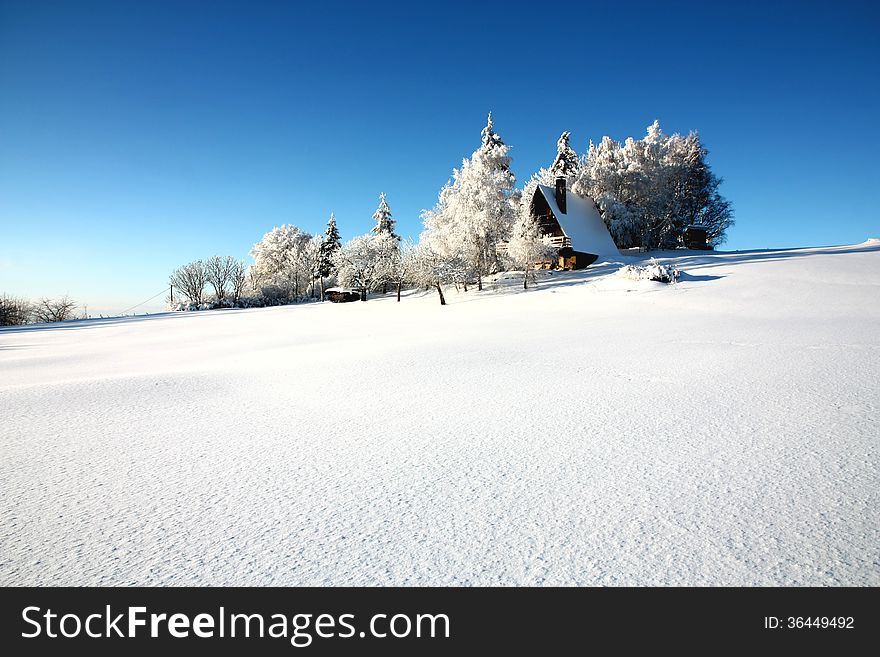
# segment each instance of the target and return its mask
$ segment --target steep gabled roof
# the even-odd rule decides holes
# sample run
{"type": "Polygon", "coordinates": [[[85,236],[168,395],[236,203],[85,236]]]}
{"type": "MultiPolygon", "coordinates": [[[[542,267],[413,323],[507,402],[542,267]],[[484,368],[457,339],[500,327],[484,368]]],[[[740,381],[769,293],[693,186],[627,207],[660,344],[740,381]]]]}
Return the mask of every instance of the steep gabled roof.
{"type": "Polygon", "coordinates": [[[603,256],[618,257],[620,254],[610,234],[595,205],[591,199],[582,197],[570,191],[566,191],[567,213],[562,213],[556,202],[555,188],[544,185],[538,185],[536,192],[542,194],[565,234],[571,239],[573,250],[603,256]]]}

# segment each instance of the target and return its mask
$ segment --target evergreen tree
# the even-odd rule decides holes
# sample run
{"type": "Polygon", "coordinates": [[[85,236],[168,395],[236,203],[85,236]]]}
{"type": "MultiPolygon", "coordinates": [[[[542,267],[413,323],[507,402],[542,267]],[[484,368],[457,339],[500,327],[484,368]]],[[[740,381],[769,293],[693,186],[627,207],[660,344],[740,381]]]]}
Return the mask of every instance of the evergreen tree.
{"type": "MultiPolygon", "coordinates": [[[[373,218],[376,223],[371,232],[376,236],[388,236],[391,240],[390,244],[399,245],[400,237],[394,233],[395,222],[387,202],[385,193],[380,193],[380,203],[377,209],[373,215],[373,218]]],[[[383,294],[387,293],[387,279],[383,283],[383,294]]],[[[399,252],[399,246],[395,248],[399,252]]]]}
{"type": "Polygon", "coordinates": [[[554,177],[559,176],[564,176],[567,178],[574,175],[577,171],[579,167],[579,160],[577,155],[570,145],[570,132],[564,131],[557,142],[557,154],[555,159],[549,170],[554,177]]]}
{"type": "Polygon", "coordinates": [[[498,260],[496,249],[498,242],[508,239],[520,197],[515,189],[515,178],[510,168],[509,148],[495,131],[490,112],[486,126],[481,133],[482,138],[480,147],[454,171],[452,180],[444,186],[434,209],[423,213],[426,231],[431,236],[433,248],[444,258],[455,256],[461,259],[469,273],[466,277],[476,277],[481,290],[483,276],[497,270],[498,260]]]}
{"type": "Polygon", "coordinates": [[[509,172],[511,159],[508,155],[509,148],[494,130],[494,124],[491,112],[488,113],[487,124],[481,131],[481,146],[477,153],[479,153],[481,158],[493,168],[507,171],[509,172]]]}
{"type": "Polygon", "coordinates": [[[380,202],[378,207],[372,217],[376,223],[371,232],[377,236],[384,233],[390,235],[399,241],[400,238],[394,232],[396,223],[392,216],[392,214],[387,202],[385,193],[380,193],[380,202]]]}
{"type": "Polygon", "coordinates": [[[341,239],[336,222],[335,215],[332,211],[324,235],[324,239],[321,248],[321,261],[320,272],[322,276],[326,277],[334,273],[333,256],[341,247],[341,239]]]}
{"type": "MultiPolygon", "coordinates": [[[[575,192],[575,186],[578,181],[582,166],[581,159],[570,145],[570,132],[566,131],[562,133],[557,142],[557,154],[550,167],[542,167],[534,173],[521,192],[521,198],[530,202],[534,195],[536,186],[540,184],[554,187],[557,178],[561,176],[566,178],[568,188],[575,192]]],[[[582,189],[579,193],[584,193],[582,189]]]]}
{"type": "Polygon", "coordinates": [[[324,278],[328,277],[336,272],[335,261],[335,256],[341,247],[341,238],[336,223],[335,214],[331,212],[328,224],[319,247],[317,273],[320,281],[321,301],[324,301],[324,278]]]}

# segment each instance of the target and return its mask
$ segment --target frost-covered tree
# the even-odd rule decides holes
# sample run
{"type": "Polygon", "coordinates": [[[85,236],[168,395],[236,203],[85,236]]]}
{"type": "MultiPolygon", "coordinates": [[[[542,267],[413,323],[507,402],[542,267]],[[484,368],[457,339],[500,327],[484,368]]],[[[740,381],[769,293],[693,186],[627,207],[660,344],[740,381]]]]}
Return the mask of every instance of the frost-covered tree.
{"type": "Polygon", "coordinates": [[[177,291],[183,295],[197,306],[203,305],[204,297],[204,293],[208,278],[206,263],[202,260],[196,260],[180,267],[173,272],[169,281],[172,289],[177,291]]]}
{"type": "Polygon", "coordinates": [[[498,260],[496,245],[507,239],[514,221],[519,197],[515,187],[515,177],[510,168],[509,148],[495,131],[490,112],[486,127],[482,131],[481,145],[470,158],[463,161],[461,168],[454,170],[452,179],[442,188],[434,209],[422,213],[426,231],[432,239],[432,248],[447,258],[456,257],[464,263],[469,277],[475,277],[481,290],[483,276],[497,270],[498,260]]]}
{"type": "Polygon", "coordinates": [[[339,284],[356,289],[360,292],[361,301],[366,301],[368,292],[385,282],[389,274],[390,260],[390,254],[397,249],[397,242],[390,234],[384,233],[380,235],[369,234],[356,237],[345,244],[334,256],[334,264],[338,272],[339,284]]]}
{"type": "Polygon", "coordinates": [[[639,140],[628,138],[622,145],[606,136],[598,145],[591,144],[572,185],[573,191],[593,197],[619,248],[639,247],[644,249],[673,248],[681,243],[682,232],[687,225],[696,224],[705,226],[712,245],[720,244],[733,220],[731,204],[717,192],[721,181],[712,173],[705,159],[708,152],[701,143],[698,133],[665,135],[657,120],[647,128],[645,137],[639,140]]]}
{"type": "MultiPolygon", "coordinates": [[[[395,221],[392,216],[392,214],[387,202],[385,193],[380,193],[380,202],[378,207],[373,216],[375,224],[371,232],[377,236],[388,235],[399,244],[400,238],[395,232],[395,221]]],[[[387,283],[383,283],[383,294],[387,292],[387,283]]],[[[397,257],[393,254],[389,254],[389,257],[397,257]]]]}
{"type": "MultiPolygon", "coordinates": [[[[312,266],[307,246],[312,236],[293,225],[282,225],[265,234],[263,238],[251,250],[251,254],[254,259],[253,273],[261,288],[273,287],[283,291],[288,301],[298,299],[301,291],[312,279],[312,266]]],[[[278,293],[273,289],[273,295],[278,293]]]]}
{"type": "Polygon", "coordinates": [[[414,256],[415,252],[415,244],[408,239],[398,244],[398,248],[394,248],[390,249],[387,255],[387,259],[386,274],[385,278],[388,283],[392,283],[396,285],[396,297],[398,302],[400,302],[402,289],[405,284],[413,281],[413,273],[415,269],[416,263],[414,256]]]}
{"type": "Polygon", "coordinates": [[[557,154],[555,159],[548,172],[554,177],[563,176],[567,178],[576,174],[579,168],[579,158],[573,149],[570,144],[570,131],[565,131],[561,135],[557,143],[557,154]]]}
{"type": "Polygon", "coordinates": [[[305,245],[303,251],[303,258],[307,268],[310,273],[310,296],[313,298],[318,298],[318,291],[320,288],[320,299],[323,300],[324,296],[324,278],[322,274],[323,249],[324,239],[324,235],[315,235],[305,245]]]}
{"type": "Polygon", "coordinates": [[[435,241],[423,237],[408,255],[409,261],[410,276],[414,282],[427,288],[433,287],[437,291],[441,305],[446,305],[443,289],[444,285],[457,282],[465,275],[468,269],[467,264],[460,256],[445,249],[438,249],[435,241]]]}
{"type": "Polygon", "coordinates": [[[0,326],[13,326],[22,325],[28,323],[30,319],[32,311],[32,304],[26,299],[4,294],[0,296],[0,326]]]}
{"type": "Polygon", "coordinates": [[[667,245],[678,245],[684,229],[689,225],[700,225],[706,228],[709,240],[713,245],[722,242],[726,231],[732,223],[733,214],[731,204],[719,194],[718,189],[722,181],[711,170],[705,160],[708,153],[696,130],[685,136],[676,134],[671,136],[666,145],[665,167],[667,171],[665,183],[668,189],[667,207],[663,221],[668,237],[661,241],[667,245]]]}
{"type": "Polygon", "coordinates": [[[205,261],[206,279],[213,289],[217,303],[222,306],[225,300],[236,264],[235,259],[230,256],[214,256],[205,261]]]}
{"type": "Polygon", "coordinates": [[[338,229],[335,214],[331,212],[324,235],[323,249],[324,253],[330,255],[341,247],[341,238],[338,229]]]}
{"type": "Polygon", "coordinates": [[[511,238],[508,243],[508,255],[513,262],[524,270],[523,287],[527,290],[530,277],[534,280],[534,266],[538,263],[552,259],[556,254],[556,249],[543,241],[539,221],[532,211],[531,202],[523,200],[517,221],[513,228],[511,238]]]}
{"type": "Polygon", "coordinates": [[[42,298],[34,304],[32,311],[34,321],[38,323],[50,323],[67,321],[75,318],[75,311],[78,305],[66,296],[56,299],[42,298]]]}
{"type": "Polygon", "coordinates": [[[396,223],[392,215],[390,208],[387,202],[386,195],[384,192],[380,194],[380,200],[379,205],[372,217],[375,221],[375,225],[372,230],[373,235],[379,235],[384,233],[392,236],[399,240],[400,239],[395,233],[395,227],[396,223]]]}
{"type": "Polygon", "coordinates": [[[636,172],[628,170],[629,165],[622,145],[606,136],[597,144],[590,142],[586,156],[577,176],[572,184],[572,191],[581,195],[588,196],[594,200],[618,247],[625,248],[640,240],[639,228],[640,218],[630,208],[635,206],[636,197],[635,188],[639,183],[640,179],[636,172]]]}
{"type": "Polygon", "coordinates": [[[230,276],[230,284],[229,293],[232,304],[237,307],[244,294],[247,284],[247,274],[248,268],[245,262],[240,260],[234,261],[230,276]]]}
{"type": "Polygon", "coordinates": [[[570,145],[570,132],[566,131],[562,133],[557,142],[557,153],[550,167],[542,167],[532,176],[523,189],[522,198],[532,199],[535,186],[539,184],[554,187],[558,177],[565,177],[569,189],[572,189],[580,174],[582,163],[581,159],[570,145]]]}
{"type": "Polygon", "coordinates": [[[338,252],[341,247],[341,238],[338,229],[335,214],[331,212],[327,226],[322,239],[320,252],[319,275],[321,294],[321,301],[324,301],[325,279],[332,276],[337,272],[334,263],[334,255],[338,252]]]}

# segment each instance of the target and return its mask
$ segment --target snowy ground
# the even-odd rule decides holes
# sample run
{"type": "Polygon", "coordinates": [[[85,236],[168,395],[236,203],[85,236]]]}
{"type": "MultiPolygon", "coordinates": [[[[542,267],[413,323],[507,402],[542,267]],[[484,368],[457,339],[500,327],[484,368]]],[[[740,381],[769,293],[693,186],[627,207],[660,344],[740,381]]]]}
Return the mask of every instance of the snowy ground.
{"type": "Polygon", "coordinates": [[[880,407],[880,241],[846,247],[712,254],[692,252],[673,258],[687,274],[677,286],[621,281],[607,264],[580,273],[551,275],[537,290],[500,289],[449,295],[450,306],[440,307],[434,295],[354,303],[152,316],[0,330],[0,585],[174,584],[259,585],[497,584],[880,585],[880,407]]]}

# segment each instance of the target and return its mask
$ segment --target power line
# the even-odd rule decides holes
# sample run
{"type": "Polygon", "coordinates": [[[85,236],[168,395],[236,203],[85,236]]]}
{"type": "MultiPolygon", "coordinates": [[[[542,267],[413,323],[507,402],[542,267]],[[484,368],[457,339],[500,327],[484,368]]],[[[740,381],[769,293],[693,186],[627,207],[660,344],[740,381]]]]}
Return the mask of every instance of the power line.
{"type": "Polygon", "coordinates": [[[166,289],[163,288],[160,292],[154,295],[148,299],[137,304],[119,313],[119,315],[123,315],[128,312],[148,302],[165,293],[166,289]]]}

